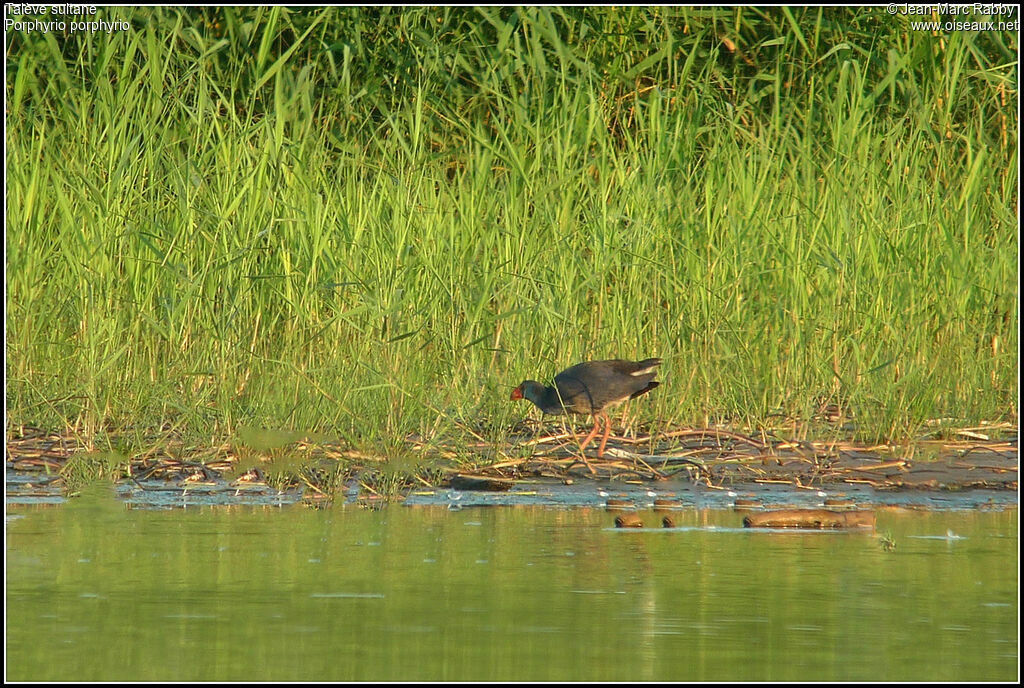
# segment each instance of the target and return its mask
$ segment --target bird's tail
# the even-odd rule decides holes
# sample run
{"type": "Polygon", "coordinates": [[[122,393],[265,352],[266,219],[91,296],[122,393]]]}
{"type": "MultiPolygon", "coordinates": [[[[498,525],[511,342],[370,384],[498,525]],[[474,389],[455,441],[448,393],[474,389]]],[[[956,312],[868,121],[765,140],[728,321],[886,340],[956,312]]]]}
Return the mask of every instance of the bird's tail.
{"type": "Polygon", "coordinates": [[[650,358],[637,362],[638,369],[630,375],[637,376],[645,374],[653,371],[657,366],[661,364],[661,358],[650,358]]]}

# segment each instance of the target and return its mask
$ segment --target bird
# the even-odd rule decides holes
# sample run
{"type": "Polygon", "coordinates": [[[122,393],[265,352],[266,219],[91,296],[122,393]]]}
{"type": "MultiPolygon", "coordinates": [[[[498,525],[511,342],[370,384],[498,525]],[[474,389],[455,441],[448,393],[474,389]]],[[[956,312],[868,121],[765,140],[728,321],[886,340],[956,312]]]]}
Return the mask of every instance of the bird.
{"type": "Polygon", "coordinates": [[[661,384],[653,379],[661,362],[661,358],[650,358],[639,361],[617,359],[581,362],[562,371],[554,377],[554,386],[547,386],[534,380],[525,380],[512,390],[510,400],[527,399],[540,409],[542,414],[559,415],[564,413],[589,414],[593,417],[594,425],[590,433],[580,445],[581,453],[596,436],[599,428],[598,421],[599,417],[604,419],[604,433],[597,451],[597,458],[602,458],[610,430],[610,422],[605,409],[648,392],[661,384]]]}

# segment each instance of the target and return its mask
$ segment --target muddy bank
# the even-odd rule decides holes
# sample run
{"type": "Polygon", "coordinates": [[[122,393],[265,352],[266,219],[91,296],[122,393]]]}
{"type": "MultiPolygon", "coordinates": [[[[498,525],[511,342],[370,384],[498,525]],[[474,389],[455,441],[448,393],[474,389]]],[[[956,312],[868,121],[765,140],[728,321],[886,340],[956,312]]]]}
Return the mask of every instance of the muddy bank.
{"type": "Polygon", "coordinates": [[[847,443],[773,440],[717,430],[685,430],[633,441],[631,446],[620,439],[615,447],[610,445],[603,461],[582,461],[560,435],[536,440],[539,448],[534,457],[490,465],[479,474],[513,478],[518,471],[553,477],[569,474],[575,477],[614,480],[636,479],[658,481],[686,476],[692,482],[718,487],[752,484],[777,484],[804,487],[844,484],[869,486],[882,490],[911,489],[938,490],[960,490],[970,488],[1017,490],[1018,460],[1017,430],[1009,427],[1002,438],[994,440],[977,431],[961,431],[974,437],[961,440],[921,440],[909,448],[892,445],[858,446],[847,443]]]}
{"type": "Polygon", "coordinates": [[[211,504],[249,504],[278,505],[300,502],[317,505],[338,501],[371,504],[390,499],[415,504],[550,504],[566,506],[600,506],[609,494],[643,495],[643,499],[680,496],[685,506],[731,507],[745,499],[767,499],[767,505],[819,507],[823,499],[851,497],[864,503],[964,508],[1017,503],[1018,443],[1016,426],[1005,425],[967,430],[952,439],[918,441],[908,449],[887,445],[869,447],[831,442],[787,441],[717,430],[684,430],[610,443],[603,459],[577,457],[569,434],[513,438],[514,445],[501,450],[486,444],[461,448],[481,455],[477,465],[451,460],[451,449],[409,441],[407,464],[421,467],[401,471],[384,459],[327,443],[294,442],[283,448],[259,452],[232,443],[216,447],[189,447],[168,437],[140,452],[92,451],[72,437],[28,429],[6,441],[6,499],[8,504],[59,503],[95,478],[106,478],[120,498],[141,506],[172,507],[211,504]]]}

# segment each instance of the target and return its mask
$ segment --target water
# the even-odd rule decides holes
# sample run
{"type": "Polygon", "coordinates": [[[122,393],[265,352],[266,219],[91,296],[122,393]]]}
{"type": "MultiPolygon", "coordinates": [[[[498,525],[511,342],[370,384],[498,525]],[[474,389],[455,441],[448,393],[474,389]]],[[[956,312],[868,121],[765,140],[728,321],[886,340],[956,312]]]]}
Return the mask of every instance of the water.
{"type": "MultiPolygon", "coordinates": [[[[1017,510],[934,512],[880,509],[873,532],[759,532],[741,529],[742,514],[730,510],[686,509],[674,512],[677,529],[615,530],[611,512],[587,508],[390,506],[377,511],[350,506],[327,509],[227,507],[161,511],[127,509],[113,499],[89,495],[59,507],[7,508],[7,679],[16,681],[215,680],[705,681],[1016,680],[1018,663],[1017,510]],[[895,544],[888,551],[878,534],[895,544]]],[[[661,515],[641,510],[646,525],[657,526],[661,515]]]]}

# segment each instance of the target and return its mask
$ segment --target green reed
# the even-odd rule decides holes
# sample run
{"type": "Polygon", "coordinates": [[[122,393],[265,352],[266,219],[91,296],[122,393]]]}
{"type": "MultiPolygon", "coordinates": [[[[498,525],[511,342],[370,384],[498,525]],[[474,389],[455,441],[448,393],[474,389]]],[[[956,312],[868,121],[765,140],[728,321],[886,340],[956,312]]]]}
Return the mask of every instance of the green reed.
{"type": "Polygon", "coordinates": [[[848,404],[860,439],[913,439],[927,421],[1017,420],[1017,183],[1016,46],[1010,33],[931,35],[875,10],[372,8],[197,10],[150,8],[108,10],[133,30],[68,36],[15,33],[9,38],[7,141],[7,422],[73,429],[91,438],[111,427],[174,430],[198,437],[230,436],[239,425],[333,433],[349,444],[399,457],[409,437],[428,443],[479,436],[498,446],[527,407],[508,404],[508,389],[525,377],[545,378],[584,358],[661,356],[663,386],[631,410],[659,427],[720,421],[806,434],[821,402],[848,404]]]}

